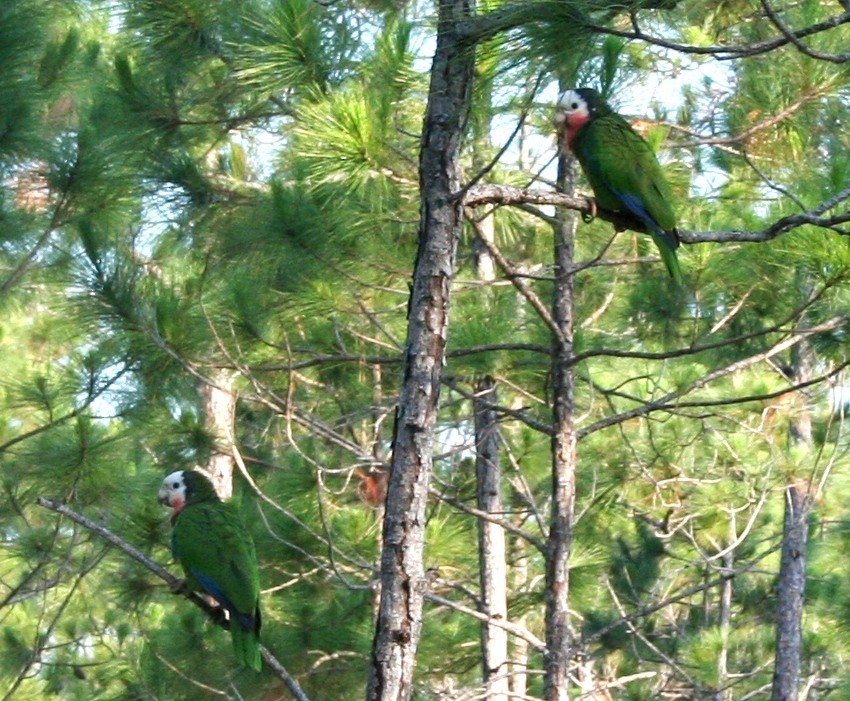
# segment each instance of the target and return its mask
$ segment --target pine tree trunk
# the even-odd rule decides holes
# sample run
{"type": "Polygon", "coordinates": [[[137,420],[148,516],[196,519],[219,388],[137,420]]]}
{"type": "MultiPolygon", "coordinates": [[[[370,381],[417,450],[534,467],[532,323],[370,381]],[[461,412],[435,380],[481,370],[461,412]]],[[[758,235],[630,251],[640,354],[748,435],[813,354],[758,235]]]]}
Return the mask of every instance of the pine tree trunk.
{"type": "MultiPolygon", "coordinates": [[[[528,591],[530,579],[529,572],[529,559],[538,553],[530,554],[530,547],[526,540],[514,535],[509,538],[510,546],[510,571],[511,584],[510,591],[516,596],[521,596],[528,591]]],[[[524,698],[528,692],[529,643],[518,636],[510,636],[510,690],[514,698],[524,698]]],[[[521,528],[525,526],[528,516],[528,505],[524,498],[520,498],[516,489],[511,489],[511,507],[513,514],[514,525],[521,528]]],[[[512,622],[523,628],[528,628],[529,623],[527,614],[524,610],[512,622]]],[[[511,409],[518,411],[523,407],[522,397],[516,394],[511,400],[511,409]]]]}
{"type": "MultiPolygon", "coordinates": [[[[802,649],[802,620],[805,597],[806,563],[808,535],[808,522],[811,509],[810,485],[807,481],[792,478],[785,490],[785,507],[780,566],[777,588],[776,643],[775,662],[771,696],[771,701],[797,701],[801,671],[802,649]]],[[[807,399],[801,391],[791,397],[788,431],[790,462],[806,457],[812,441],[811,416],[807,399]]],[[[800,382],[811,378],[811,351],[806,340],[794,347],[790,379],[800,382]]]]}
{"type": "MultiPolygon", "coordinates": [[[[728,663],[729,652],[728,647],[732,621],[733,579],[730,575],[721,585],[718,624],[722,642],[722,646],[718,655],[717,666],[717,689],[714,695],[714,701],[732,701],[732,690],[728,685],[729,676],[728,663]]],[[[735,554],[734,549],[730,549],[722,558],[724,572],[732,573],[735,563],[735,554]]],[[[735,541],[737,537],[736,521],[733,513],[730,518],[730,543],[735,541]]]]}
{"type": "MultiPolygon", "coordinates": [[[[559,331],[553,342],[553,423],[552,508],[550,530],[547,544],[546,581],[546,653],[544,663],[544,700],[549,701],[566,701],[569,696],[568,689],[570,652],[568,559],[572,540],[572,520],[575,500],[576,438],[574,423],[574,386],[571,362],[573,353],[573,266],[575,213],[561,210],[555,227],[555,283],[553,307],[553,317],[559,331]]],[[[564,193],[573,193],[575,180],[575,164],[572,158],[562,156],[559,160],[558,185],[564,193]]]]}
{"type": "MultiPolygon", "coordinates": [[[[528,680],[529,646],[527,641],[515,635],[511,640],[510,665],[510,691],[513,698],[522,698],[527,695],[528,680]]],[[[511,549],[511,568],[512,592],[516,593],[524,591],[528,584],[528,545],[526,541],[520,538],[513,538],[511,549]]],[[[527,616],[523,614],[512,621],[523,628],[528,628],[527,616]]],[[[516,525],[522,525],[521,521],[516,525]]]]}
{"type": "Polygon", "coordinates": [[[802,640],[802,616],[805,593],[806,555],[808,532],[808,517],[810,508],[807,484],[795,483],[788,486],[785,492],[786,500],[780,568],[777,588],[776,649],[771,701],[797,701],[801,666],[802,640]]]}
{"type": "Polygon", "coordinates": [[[418,250],[409,309],[404,378],[395,417],[392,459],[384,521],[381,563],[381,595],[370,664],[366,701],[405,701],[411,697],[414,665],[421,630],[423,601],[426,583],[423,560],[427,498],[432,466],[433,431],[436,419],[442,366],[444,361],[450,288],[462,218],[462,206],[459,191],[459,152],[470,103],[470,94],[475,52],[460,42],[456,32],[458,23],[471,15],[470,0],[445,0],[439,4],[437,38],[420,152],[421,213],[418,250]]]}
{"type": "Polygon", "coordinates": [[[231,449],[234,439],[236,403],[236,396],[233,390],[234,377],[229,370],[215,371],[209,381],[201,384],[199,388],[204,427],[206,431],[214,437],[215,445],[205,465],[201,466],[202,470],[210,479],[219,497],[228,500],[233,494],[233,476],[235,464],[231,449]]]}
{"type": "MultiPolygon", "coordinates": [[[[476,388],[474,406],[476,450],[477,508],[500,519],[504,514],[501,485],[502,481],[497,418],[494,410],[487,405],[495,403],[496,391],[492,378],[486,377],[480,380],[476,388]]],[[[492,620],[507,621],[507,585],[506,542],[504,529],[497,524],[480,518],[478,524],[481,603],[481,611],[492,620]]],[[[482,658],[485,693],[483,698],[489,701],[507,701],[509,689],[508,664],[508,638],[506,630],[485,621],[482,625],[482,658]]]]}

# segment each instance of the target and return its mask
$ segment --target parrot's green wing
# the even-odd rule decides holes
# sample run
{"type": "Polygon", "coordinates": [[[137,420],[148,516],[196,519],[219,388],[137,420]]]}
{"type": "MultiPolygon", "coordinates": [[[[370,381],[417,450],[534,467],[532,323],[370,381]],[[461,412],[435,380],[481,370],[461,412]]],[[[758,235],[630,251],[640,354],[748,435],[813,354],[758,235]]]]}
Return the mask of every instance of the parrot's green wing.
{"type": "Polygon", "coordinates": [[[188,504],[178,515],[172,535],[172,549],[183,568],[190,588],[205,592],[216,599],[230,614],[230,626],[236,657],[248,667],[260,669],[259,631],[261,622],[259,606],[259,581],[256,557],[253,542],[234,504],[217,501],[188,504]]]}
{"type": "Polygon", "coordinates": [[[676,231],[676,218],[670,203],[671,199],[669,187],[658,162],[649,144],[633,130],[623,118],[615,113],[609,113],[590,121],[579,133],[574,141],[573,148],[598,201],[603,208],[629,212],[643,223],[651,234],[672,277],[681,285],[682,277],[675,251],[679,243],[676,231]]]}

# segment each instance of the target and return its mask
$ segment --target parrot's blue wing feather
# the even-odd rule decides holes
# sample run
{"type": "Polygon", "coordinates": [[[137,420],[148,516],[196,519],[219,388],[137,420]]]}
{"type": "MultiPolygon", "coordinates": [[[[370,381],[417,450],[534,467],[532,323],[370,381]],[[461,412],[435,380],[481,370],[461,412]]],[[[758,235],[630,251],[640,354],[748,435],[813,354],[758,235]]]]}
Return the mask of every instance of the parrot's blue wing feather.
{"type": "MultiPolygon", "coordinates": [[[[642,222],[652,234],[658,245],[666,244],[670,251],[675,251],[679,244],[678,240],[659,225],[649,212],[642,199],[636,195],[615,190],[612,191],[625,208],[642,222]]],[[[676,273],[672,274],[676,277],[676,273]]]]}
{"type": "Polygon", "coordinates": [[[210,576],[202,572],[195,568],[189,568],[191,574],[201,586],[205,592],[216,599],[220,605],[229,611],[234,612],[235,608],[232,602],[226,595],[220,585],[210,576]]]}
{"type": "Polygon", "coordinates": [[[628,211],[639,219],[649,230],[661,233],[661,229],[648,212],[645,205],[641,199],[636,195],[616,190],[612,190],[618,199],[628,211]]]}
{"type": "Polygon", "coordinates": [[[226,595],[213,578],[205,574],[194,568],[190,568],[191,574],[200,584],[205,592],[216,599],[220,605],[228,611],[244,630],[253,630],[255,626],[255,619],[254,612],[242,612],[238,611],[233,603],[226,595]]]}
{"type": "Polygon", "coordinates": [[[247,631],[251,631],[257,628],[256,620],[255,616],[250,614],[237,612],[232,612],[235,619],[243,630],[247,631]]]}

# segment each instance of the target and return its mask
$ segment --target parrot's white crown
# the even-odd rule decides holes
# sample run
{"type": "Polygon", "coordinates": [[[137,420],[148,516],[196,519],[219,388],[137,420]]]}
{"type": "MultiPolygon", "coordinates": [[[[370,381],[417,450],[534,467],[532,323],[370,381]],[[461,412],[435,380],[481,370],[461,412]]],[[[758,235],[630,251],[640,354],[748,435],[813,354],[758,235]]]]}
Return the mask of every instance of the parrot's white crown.
{"type": "Polygon", "coordinates": [[[583,108],[587,109],[587,102],[576,90],[566,90],[560,97],[557,103],[557,108],[566,111],[575,111],[583,108]]]}

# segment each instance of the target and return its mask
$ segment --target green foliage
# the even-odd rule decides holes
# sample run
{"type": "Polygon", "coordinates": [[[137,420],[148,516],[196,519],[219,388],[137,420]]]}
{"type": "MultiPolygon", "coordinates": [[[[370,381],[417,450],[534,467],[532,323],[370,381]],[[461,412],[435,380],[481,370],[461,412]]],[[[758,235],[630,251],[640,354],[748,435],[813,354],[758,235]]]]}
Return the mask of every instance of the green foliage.
{"type": "Polygon", "coordinates": [[[235,52],[237,75],[259,93],[293,92],[305,97],[328,90],[341,74],[347,73],[356,43],[343,23],[338,23],[321,5],[303,0],[277,0],[273,2],[256,4],[246,12],[245,37],[233,42],[230,48],[235,52]]]}
{"type": "MultiPolygon", "coordinates": [[[[170,568],[168,516],[155,500],[162,475],[238,449],[251,482],[237,475],[233,487],[258,549],[264,617],[263,642],[315,699],[347,699],[362,688],[371,652],[381,540],[380,473],[387,465],[405,353],[410,277],[419,242],[419,153],[434,26],[432,6],[388,2],[318,3],[305,0],[132,0],[110,3],[17,1],[0,3],[0,306],[0,537],[0,695],[13,699],[263,698],[280,692],[272,671],[251,675],[236,667],[227,635],[145,569],[83,528],[35,504],[37,496],[61,499],[170,568]],[[202,384],[227,380],[237,398],[234,444],[210,425],[198,395],[202,384]]],[[[846,380],[849,247],[845,229],[808,224],[762,242],[689,242],[679,248],[687,289],[672,287],[648,237],[596,220],[576,228],[574,407],[578,449],[575,521],[570,559],[571,624],[588,678],[626,699],[655,699],[666,695],[755,697],[771,679],[784,488],[792,481],[810,483],[813,496],[803,646],[804,669],[843,692],[848,655],[846,419],[829,401],[846,380]],[[812,421],[811,446],[794,443],[802,418],[812,421]],[[819,329],[795,346],[794,334],[819,329]],[[811,379],[797,391],[788,378],[811,379]]],[[[545,1],[479,4],[478,13],[493,21],[476,47],[476,83],[463,144],[463,180],[545,189],[553,177],[552,95],[567,84],[596,86],[633,114],[664,119],[647,130],[674,189],[682,228],[699,232],[757,231],[809,208],[824,218],[843,213],[850,162],[846,64],[819,60],[792,45],[723,63],[595,31],[600,26],[640,30],[676,44],[740,46],[778,36],[758,2],[607,3],[545,1]]],[[[553,291],[551,208],[467,208],[512,268],[483,278],[475,227],[469,224],[459,244],[428,511],[426,559],[434,601],[427,602],[416,674],[416,698],[481,695],[480,621],[450,605],[476,610],[480,604],[471,395],[481,375],[496,379],[504,519],[530,539],[508,533],[508,619],[545,638],[545,541],[551,501],[552,330],[546,318],[553,291]]],[[[826,20],[829,4],[808,1],[777,8],[793,28],[826,20]]],[[[847,24],[802,39],[816,52],[844,52],[847,24]]],[[[530,652],[527,696],[542,695],[542,653],[530,652]]]]}

